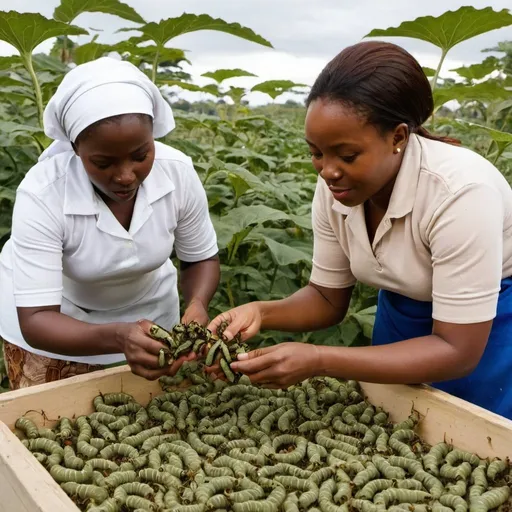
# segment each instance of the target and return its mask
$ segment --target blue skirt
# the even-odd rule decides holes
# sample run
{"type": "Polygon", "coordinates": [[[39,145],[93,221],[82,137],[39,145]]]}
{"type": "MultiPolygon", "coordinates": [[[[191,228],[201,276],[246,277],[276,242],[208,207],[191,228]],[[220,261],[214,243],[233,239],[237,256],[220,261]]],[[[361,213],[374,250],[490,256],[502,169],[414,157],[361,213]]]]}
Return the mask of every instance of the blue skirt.
{"type": "MultiPolygon", "coordinates": [[[[475,370],[468,376],[458,379],[430,384],[432,386],[512,420],[512,277],[502,280],[497,308],[497,312],[485,351],[475,370]]],[[[432,303],[417,301],[389,291],[381,290],[378,297],[378,304],[372,341],[372,345],[381,345],[429,335],[432,331],[432,303]]]]}

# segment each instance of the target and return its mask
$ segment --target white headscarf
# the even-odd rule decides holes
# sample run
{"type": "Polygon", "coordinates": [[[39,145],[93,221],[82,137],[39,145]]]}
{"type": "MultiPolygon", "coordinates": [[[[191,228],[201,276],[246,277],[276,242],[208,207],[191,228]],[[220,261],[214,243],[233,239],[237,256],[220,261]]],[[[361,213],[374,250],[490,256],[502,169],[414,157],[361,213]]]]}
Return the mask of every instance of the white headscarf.
{"type": "Polygon", "coordinates": [[[45,135],[55,140],[39,157],[40,161],[62,152],[72,150],[71,144],[83,130],[95,122],[114,115],[140,113],[150,115],[153,119],[153,134],[155,138],[162,137],[174,129],[175,123],[170,105],[166,102],[157,86],[141,71],[131,63],[108,57],[102,57],[96,60],[77,66],[66,74],[54,95],[46,106],[43,119],[45,135]]]}

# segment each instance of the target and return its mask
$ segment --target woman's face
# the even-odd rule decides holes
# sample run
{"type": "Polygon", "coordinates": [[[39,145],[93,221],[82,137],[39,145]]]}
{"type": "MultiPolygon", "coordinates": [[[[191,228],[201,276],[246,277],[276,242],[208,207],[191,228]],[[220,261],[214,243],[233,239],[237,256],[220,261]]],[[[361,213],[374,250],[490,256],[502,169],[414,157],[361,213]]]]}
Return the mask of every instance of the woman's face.
{"type": "Polygon", "coordinates": [[[407,127],[400,125],[395,131],[384,135],[374,126],[366,122],[365,118],[352,109],[338,102],[318,99],[310,104],[306,115],[305,128],[306,140],[310,148],[314,167],[327,184],[335,199],[346,206],[353,207],[371,199],[377,204],[387,206],[394,181],[400,167],[407,135],[407,127]],[[401,147],[401,152],[395,153],[397,147],[401,147]]]}
{"type": "Polygon", "coordinates": [[[82,139],[78,137],[75,151],[81,159],[90,180],[103,196],[117,203],[126,203],[133,200],[140,185],[150,173],[154,162],[155,150],[151,121],[147,118],[133,115],[122,115],[114,121],[102,123],[95,127],[82,139]]]}

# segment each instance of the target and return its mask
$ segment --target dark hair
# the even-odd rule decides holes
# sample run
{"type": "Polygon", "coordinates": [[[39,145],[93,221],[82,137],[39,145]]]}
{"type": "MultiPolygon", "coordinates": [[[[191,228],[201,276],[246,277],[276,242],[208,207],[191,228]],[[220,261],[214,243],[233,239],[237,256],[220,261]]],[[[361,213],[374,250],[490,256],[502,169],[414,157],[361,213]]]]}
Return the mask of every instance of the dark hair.
{"type": "Polygon", "coordinates": [[[128,114],[121,114],[101,119],[90,125],[80,132],[75,141],[75,145],[77,145],[88,137],[94,132],[97,127],[107,124],[119,124],[124,117],[129,116],[142,121],[147,122],[152,124],[153,120],[152,117],[146,114],[138,113],[128,114]]]}
{"type": "Polygon", "coordinates": [[[382,133],[390,131],[402,123],[406,123],[410,131],[427,138],[453,144],[461,144],[458,140],[449,137],[439,136],[429,133],[422,125],[432,114],[434,106],[431,86],[421,66],[413,56],[401,47],[390,43],[375,41],[367,41],[347,47],[329,62],[317,78],[306,100],[306,106],[317,99],[325,99],[344,103],[364,115],[371,124],[379,128],[382,133]]]}

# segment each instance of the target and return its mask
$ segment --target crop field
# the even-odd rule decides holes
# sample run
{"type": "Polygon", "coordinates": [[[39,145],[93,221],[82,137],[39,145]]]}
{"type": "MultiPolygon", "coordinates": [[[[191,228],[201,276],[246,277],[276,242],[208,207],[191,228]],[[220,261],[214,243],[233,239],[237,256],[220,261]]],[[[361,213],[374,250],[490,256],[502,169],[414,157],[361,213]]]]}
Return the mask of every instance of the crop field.
{"type": "MultiPolygon", "coordinates": [[[[317,176],[313,168],[303,136],[304,108],[301,95],[297,94],[297,102],[278,103],[273,101],[285,92],[304,92],[307,88],[286,79],[262,82],[249,90],[229,85],[232,78],[252,75],[244,69],[213,69],[204,75],[212,82],[205,86],[195,85],[180,65],[189,60],[184,51],[173,47],[173,39],[185,33],[214,29],[268,47],[273,47],[269,38],[233,21],[186,13],[178,17],[158,21],[145,20],[130,6],[116,0],[63,0],[50,20],[38,14],[0,11],[0,39],[12,45],[13,56],[0,57],[0,249],[10,235],[12,209],[18,184],[50,141],[42,131],[42,114],[45,106],[65,74],[74,65],[89,61],[114,51],[141,68],[168,95],[168,86],[177,86],[182,90],[210,93],[210,100],[192,103],[172,98],[177,127],[164,141],[191,156],[207,193],[211,215],[217,232],[222,268],[221,284],[211,304],[210,317],[226,309],[249,301],[281,298],[307,284],[311,267],[312,243],[310,207],[317,176]],[[84,11],[115,15],[140,25],[135,29],[127,29],[125,39],[114,45],[101,44],[96,36],[73,22],[84,11]],[[250,108],[244,98],[251,90],[266,93],[271,101],[267,106],[250,108]],[[55,40],[50,54],[38,53],[37,46],[49,39],[55,40]],[[90,42],[78,46],[73,37],[90,33],[90,42]]],[[[367,34],[367,38],[384,37],[416,38],[433,44],[439,51],[438,69],[424,68],[431,81],[436,111],[425,128],[458,138],[494,163],[512,184],[512,40],[502,42],[495,48],[482,48],[482,54],[476,54],[472,65],[454,70],[459,78],[443,78],[441,66],[454,46],[485,32],[512,25],[512,13],[466,6],[438,17],[424,17],[413,20],[397,20],[394,28],[379,27],[367,34]]],[[[266,332],[251,340],[251,346],[262,346],[290,339],[311,343],[337,345],[362,345],[370,342],[376,305],[376,290],[358,284],[346,320],[333,328],[313,333],[294,334],[266,332]]],[[[0,377],[3,387],[7,387],[4,368],[0,359],[0,377]]]]}

